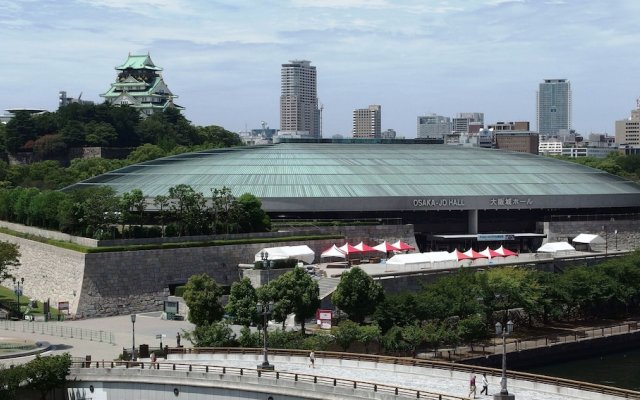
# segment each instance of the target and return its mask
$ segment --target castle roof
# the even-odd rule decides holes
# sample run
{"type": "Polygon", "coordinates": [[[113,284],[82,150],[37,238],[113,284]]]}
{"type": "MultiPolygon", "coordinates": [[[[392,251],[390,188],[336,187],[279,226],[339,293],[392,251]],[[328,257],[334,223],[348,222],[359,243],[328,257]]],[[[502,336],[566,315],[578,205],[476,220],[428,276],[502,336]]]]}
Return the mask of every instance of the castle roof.
{"type": "Polygon", "coordinates": [[[162,71],[162,68],[155,66],[151,59],[149,55],[133,55],[129,54],[128,59],[121,65],[116,67],[115,70],[136,69],[144,69],[156,71],[162,71]]]}

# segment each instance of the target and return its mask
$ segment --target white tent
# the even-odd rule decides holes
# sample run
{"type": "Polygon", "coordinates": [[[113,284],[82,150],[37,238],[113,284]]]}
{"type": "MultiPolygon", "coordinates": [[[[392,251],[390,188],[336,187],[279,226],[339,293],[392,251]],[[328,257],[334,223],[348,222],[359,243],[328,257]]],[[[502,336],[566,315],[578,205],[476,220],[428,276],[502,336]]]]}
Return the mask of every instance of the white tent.
{"type": "Polygon", "coordinates": [[[441,251],[437,252],[417,253],[399,254],[395,255],[386,261],[387,268],[419,269],[430,269],[453,268],[458,265],[458,261],[456,255],[445,251],[441,251]]]}
{"type": "Polygon", "coordinates": [[[322,252],[321,257],[322,258],[331,257],[346,258],[346,254],[341,250],[334,244],[333,246],[328,249],[322,252]]]}
{"type": "Polygon", "coordinates": [[[576,250],[583,251],[606,251],[607,244],[605,239],[598,235],[592,234],[586,234],[582,233],[575,237],[572,241],[573,244],[576,248],[576,250]]]}
{"type": "Polygon", "coordinates": [[[255,254],[254,261],[261,261],[261,252],[268,252],[268,259],[271,260],[294,259],[310,264],[314,262],[315,254],[313,250],[306,245],[302,245],[298,246],[287,246],[268,248],[264,248],[259,252],[255,254]]]}
{"type": "Polygon", "coordinates": [[[572,241],[573,243],[594,244],[604,244],[607,242],[601,236],[593,234],[586,234],[582,233],[575,237],[572,241]]]}
{"type": "Polygon", "coordinates": [[[575,248],[566,242],[549,242],[538,248],[537,252],[551,253],[566,252],[574,252],[575,248]]]}

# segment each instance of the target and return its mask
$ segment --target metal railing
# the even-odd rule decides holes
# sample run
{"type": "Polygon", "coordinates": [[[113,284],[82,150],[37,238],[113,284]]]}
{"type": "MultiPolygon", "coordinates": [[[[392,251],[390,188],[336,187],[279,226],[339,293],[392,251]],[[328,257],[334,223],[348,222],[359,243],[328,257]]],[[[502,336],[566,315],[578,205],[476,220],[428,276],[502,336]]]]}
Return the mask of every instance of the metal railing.
{"type": "Polygon", "coordinates": [[[195,364],[156,362],[104,361],[83,361],[75,359],[72,363],[72,367],[81,368],[94,368],[101,369],[128,368],[212,373],[216,375],[229,375],[254,377],[308,383],[327,386],[350,388],[357,390],[370,391],[409,398],[415,398],[431,400],[464,400],[468,398],[441,393],[418,390],[394,385],[382,384],[373,382],[291,372],[271,371],[264,371],[254,368],[248,368],[195,364]]]}
{"type": "MultiPolygon", "coordinates": [[[[500,377],[503,372],[499,369],[439,361],[417,359],[413,358],[337,352],[315,351],[316,360],[322,358],[337,359],[412,366],[466,373],[486,373],[490,376],[500,377]]],[[[558,386],[631,399],[640,399],[640,392],[631,390],[567,379],[507,370],[507,378],[530,382],[558,386]]],[[[258,355],[262,354],[262,349],[254,348],[169,348],[169,354],[253,354],[258,355]]],[[[270,355],[294,356],[308,358],[308,350],[297,350],[269,349],[270,355]]]]}
{"type": "Polygon", "coordinates": [[[35,333],[52,336],[99,342],[107,343],[115,345],[115,337],[113,333],[109,331],[102,331],[86,329],[75,327],[66,326],[62,324],[47,322],[23,321],[0,320],[0,328],[9,331],[31,333],[35,333]]]}

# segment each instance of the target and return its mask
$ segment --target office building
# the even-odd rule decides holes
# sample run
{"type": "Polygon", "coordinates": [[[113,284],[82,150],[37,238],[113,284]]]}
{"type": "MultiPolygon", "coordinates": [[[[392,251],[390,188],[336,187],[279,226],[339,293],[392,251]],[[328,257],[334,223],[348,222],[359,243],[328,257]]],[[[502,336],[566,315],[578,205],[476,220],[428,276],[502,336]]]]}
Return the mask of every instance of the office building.
{"type": "Polygon", "coordinates": [[[162,68],[155,66],[149,55],[133,55],[129,54],[128,59],[121,65],[114,68],[118,71],[116,82],[111,84],[111,88],[105,93],[100,95],[108,103],[116,106],[125,105],[138,109],[142,116],[148,116],[158,111],[162,111],[168,108],[185,109],[173,103],[178,96],[171,92],[161,76],[162,68]]]}
{"type": "Polygon", "coordinates": [[[311,65],[311,61],[303,60],[292,60],[286,64],[282,64],[281,71],[280,121],[280,135],[295,137],[321,137],[320,124],[320,109],[318,108],[316,67],[311,65]]]}
{"type": "Polygon", "coordinates": [[[365,109],[357,109],[353,110],[353,124],[352,133],[354,138],[381,138],[381,105],[371,105],[365,109]]]}
{"type": "Polygon", "coordinates": [[[493,130],[494,132],[509,131],[530,131],[530,123],[527,121],[505,122],[500,121],[493,124],[488,125],[488,128],[493,130]]]}
{"type": "Polygon", "coordinates": [[[484,128],[484,113],[472,112],[474,113],[458,113],[458,115],[452,119],[452,131],[456,133],[478,133],[480,129],[484,128]]]}
{"type": "Polygon", "coordinates": [[[539,137],[536,132],[524,131],[504,131],[500,132],[494,132],[495,148],[509,151],[534,154],[538,155],[539,149],[539,137]]]}
{"type": "Polygon", "coordinates": [[[452,133],[452,125],[451,118],[432,113],[426,115],[417,117],[417,138],[435,138],[444,139],[445,135],[452,133]]]}
{"type": "Polygon", "coordinates": [[[545,79],[539,86],[536,105],[537,130],[542,135],[553,136],[566,134],[571,130],[572,116],[572,99],[570,83],[567,79],[545,79]]]}
{"type": "Polygon", "coordinates": [[[615,143],[621,146],[640,146],[640,98],[636,109],[631,111],[630,117],[623,120],[619,120],[615,122],[615,143]]]}
{"type": "Polygon", "coordinates": [[[397,135],[397,133],[394,129],[388,128],[390,129],[387,129],[381,133],[381,138],[384,139],[395,139],[397,135]]]}

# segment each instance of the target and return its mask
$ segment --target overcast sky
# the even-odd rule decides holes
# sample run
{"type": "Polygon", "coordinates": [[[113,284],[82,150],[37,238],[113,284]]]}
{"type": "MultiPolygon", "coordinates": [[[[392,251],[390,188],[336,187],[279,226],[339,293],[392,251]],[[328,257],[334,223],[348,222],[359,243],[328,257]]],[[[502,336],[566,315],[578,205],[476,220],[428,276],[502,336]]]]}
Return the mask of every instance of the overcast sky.
{"type": "Polygon", "coordinates": [[[117,76],[114,67],[125,61],[128,54],[147,54],[159,66],[170,89],[180,97],[175,102],[186,107],[185,116],[197,125],[220,125],[234,132],[259,127],[263,119],[273,128],[279,128],[280,65],[292,59],[308,59],[317,67],[319,100],[324,106],[322,134],[350,136],[352,109],[382,104],[382,129],[393,128],[403,137],[416,137],[416,116],[432,112],[450,117],[459,112],[485,112],[485,122],[529,120],[535,130],[535,98],[538,85],[544,78],[565,78],[571,81],[573,96],[573,127],[581,133],[600,132],[614,133],[614,120],[626,118],[640,95],[640,1],[541,0],[537,1],[465,0],[252,0],[50,0],[0,0],[0,109],[30,106],[56,110],[58,90],[66,90],[69,96],[98,101],[117,76]]]}

